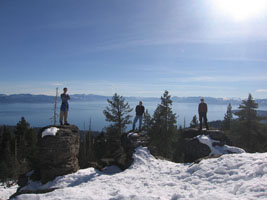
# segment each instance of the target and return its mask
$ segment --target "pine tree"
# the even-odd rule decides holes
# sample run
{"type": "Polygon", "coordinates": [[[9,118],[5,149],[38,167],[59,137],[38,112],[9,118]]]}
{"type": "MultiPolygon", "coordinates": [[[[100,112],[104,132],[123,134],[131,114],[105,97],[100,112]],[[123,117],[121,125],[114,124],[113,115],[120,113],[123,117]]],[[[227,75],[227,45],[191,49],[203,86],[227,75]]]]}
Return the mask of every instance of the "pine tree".
{"type": "Polygon", "coordinates": [[[16,167],[16,163],[14,157],[14,152],[12,151],[13,137],[12,137],[10,129],[6,126],[3,126],[2,129],[2,137],[0,149],[0,157],[1,167],[0,171],[4,171],[5,172],[1,173],[0,178],[1,180],[5,181],[8,179],[16,179],[16,175],[15,171],[16,167]]]}
{"type": "Polygon", "coordinates": [[[233,120],[233,115],[231,103],[229,103],[227,109],[227,111],[224,117],[223,124],[223,129],[226,130],[230,130],[231,128],[231,127],[233,120]]]}
{"type": "Polygon", "coordinates": [[[93,144],[93,139],[92,132],[89,130],[87,134],[85,139],[86,145],[86,156],[87,162],[92,162],[94,159],[93,144]]]}
{"type": "Polygon", "coordinates": [[[106,121],[114,123],[109,126],[109,130],[110,128],[114,131],[111,132],[116,132],[119,136],[125,131],[126,127],[127,124],[131,124],[132,123],[130,119],[131,117],[132,116],[128,113],[132,112],[133,109],[131,109],[129,104],[127,103],[125,103],[125,98],[115,93],[111,100],[107,99],[108,104],[109,104],[103,112],[106,118],[106,121]]]}
{"type": "Polygon", "coordinates": [[[16,138],[15,138],[17,147],[16,145],[17,152],[15,152],[15,155],[17,155],[16,159],[21,165],[20,167],[22,172],[21,173],[30,169],[34,168],[34,166],[37,162],[36,161],[36,149],[37,137],[34,131],[30,126],[30,124],[26,121],[24,117],[22,117],[20,121],[17,124],[15,128],[15,134],[16,138]]]}
{"type": "Polygon", "coordinates": [[[192,128],[196,128],[198,125],[198,120],[196,115],[194,115],[192,120],[190,124],[191,129],[192,128]]]}
{"type": "Polygon", "coordinates": [[[5,161],[0,161],[0,182],[6,182],[8,180],[9,176],[9,169],[5,161]]]}
{"type": "Polygon", "coordinates": [[[256,109],[258,108],[258,104],[253,99],[251,94],[250,93],[247,100],[243,100],[241,106],[240,104],[239,109],[240,110],[235,113],[234,114],[238,116],[238,120],[234,123],[234,127],[232,131],[231,132],[233,138],[232,140],[236,143],[234,144],[244,149],[249,152],[255,152],[257,151],[262,152],[266,147],[266,142],[267,137],[266,133],[266,129],[264,129],[264,124],[263,126],[260,122],[261,118],[257,116],[257,112],[256,109]]]}
{"type": "Polygon", "coordinates": [[[30,129],[30,125],[29,124],[25,119],[24,117],[21,117],[21,119],[17,124],[15,128],[15,132],[14,132],[16,137],[17,149],[19,150],[17,154],[18,156],[17,160],[18,159],[19,161],[22,157],[23,151],[24,153],[25,143],[25,138],[26,132],[30,129]]]}
{"type": "Polygon", "coordinates": [[[258,118],[256,109],[258,108],[258,104],[253,99],[251,94],[250,93],[247,100],[243,100],[241,105],[239,107],[239,111],[234,114],[239,117],[239,121],[242,121],[244,126],[249,130],[250,130],[258,126],[259,122],[259,116],[258,118]]]}
{"type": "Polygon", "coordinates": [[[86,156],[86,143],[85,138],[81,138],[80,141],[80,145],[78,159],[80,168],[82,168],[82,169],[87,167],[86,164],[87,161],[86,156]]]}
{"type": "Polygon", "coordinates": [[[147,108],[144,114],[143,128],[144,132],[148,134],[151,130],[152,126],[152,118],[148,111],[148,110],[147,108]]]}
{"type": "Polygon", "coordinates": [[[165,91],[162,97],[161,98],[161,102],[157,107],[154,113],[153,118],[153,123],[152,130],[150,135],[152,143],[152,144],[156,146],[159,151],[158,153],[162,156],[167,158],[171,158],[172,156],[172,143],[175,133],[177,133],[176,120],[176,114],[174,114],[171,107],[172,105],[172,101],[168,91],[165,91]]]}

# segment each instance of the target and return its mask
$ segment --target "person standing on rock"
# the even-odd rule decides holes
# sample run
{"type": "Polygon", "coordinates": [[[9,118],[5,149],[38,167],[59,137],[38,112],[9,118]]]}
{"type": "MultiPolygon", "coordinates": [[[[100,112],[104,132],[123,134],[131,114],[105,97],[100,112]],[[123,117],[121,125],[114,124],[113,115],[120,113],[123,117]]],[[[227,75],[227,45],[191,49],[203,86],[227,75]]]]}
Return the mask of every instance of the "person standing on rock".
{"type": "Polygon", "coordinates": [[[207,130],[209,130],[207,119],[207,117],[208,107],[206,103],[205,103],[203,98],[201,98],[201,102],[198,107],[198,111],[199,115],[200,126],[199,130],[202,130],[202,121],[204,118],[204,122],[207,130]]]}
{"type": "Polygon", "coordinates": [[[70,96],[67,94],[67,90],[69,89],[65,88],[63,90],[63,94],[62,92],[61,97],[62,103],[60,109],[60,125],[63,125],[63,117],[64,119],[64,125],[69,125],[68,120],[68,113],[69,107],[68,100],[70,100],[70,96]]]}
{"type": "Polygon", "coordinates": [[[142,100],[141,102],[140,100],[139,105],[137,105],[135,111],[136,111],[136,115],[133,123],[133,131],[135,130],[135,126],[138,119],[139,121],[139,131],[141,131],[142,121],[143,116],[145,108],[144,107],[142,104],[142,100]]]}

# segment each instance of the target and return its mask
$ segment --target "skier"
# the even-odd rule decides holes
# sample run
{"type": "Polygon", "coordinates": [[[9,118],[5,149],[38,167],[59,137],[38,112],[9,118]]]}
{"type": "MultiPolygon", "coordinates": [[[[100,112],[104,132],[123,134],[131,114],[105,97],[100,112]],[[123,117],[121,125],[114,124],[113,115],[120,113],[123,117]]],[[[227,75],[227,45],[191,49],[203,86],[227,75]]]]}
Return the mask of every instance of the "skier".
{"type": "Polygon", "coordinates": [[[136,115],[133,123],[133,132],[135,129],[135,125],[138,119],[139,121],[139,131],[141,131],[142,122],[142,118],[144,113],[145,108],[144,107],[142,104],[142,100],[141,102],[140,100],[139,105],[137,105],[135,111],[136,111],[136,115]]]}
{"type": "Polygon", "coordinates": [[[198,107],[198,111],[199,115],[200,126],[199,130],[202,130],[202,119],[204,119],[204,122],[207,130],[209,130],[207,119],[207,114],[208,108],[206,103],[205,103],[203,98],[201,98],[201,102],[198,107]]]}
{"type": "Polygon", "coordinates": [[[68,120],[68,113],[69,107],[68,100],[70,100],[70,96],[67,93],[67,88],[64,88],[63,91],[62,95],[61,93],[61,97],[62,103],[60,109],[60,125],[63,125],[63,117],[64,119],[64,125],[69,125],[67,118],[68,120]]]}

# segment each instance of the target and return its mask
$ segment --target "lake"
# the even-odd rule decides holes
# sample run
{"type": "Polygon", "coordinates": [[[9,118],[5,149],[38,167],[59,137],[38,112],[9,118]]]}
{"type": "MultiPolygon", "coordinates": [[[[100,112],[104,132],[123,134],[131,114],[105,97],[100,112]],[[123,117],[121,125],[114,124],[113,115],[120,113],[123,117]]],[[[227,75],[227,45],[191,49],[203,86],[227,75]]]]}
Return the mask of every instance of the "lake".
{"type": "MultiPolygon", "coordinates": [[[[46,103],[39,104],[35,103],[14,103],[10,104],[0,104],[0,124],[11,125],[16,125],[22,116],[29,122],[32,127],[41,127],[49,125],[53,123],[53,112],[54,104],[46,103]]],[[[98,102],[70,102],[69,122],[76,125],[83,130],[88,130],[90,118],[91,118],[92,130],[99,131],[109,124],[105,121],[105,117],[103,111],[107,105],[108,105],[106,101],[101,102],[97,101],[98,102]]],[[[187,126],[189,125],[194,115],[197,115],[198,104],[192,103],[176,103],[174,102],[172,107],[174,113],[178,114],[178,126],[184,126],[184,118],[187,126]]],[[[223,119],[227,109],[227,105],[208,105],[208,120],[210,121],[219,120],[223,119]]],[[[151,102],[143,101],[143,104],[148,111],[152,115],[157,106],[158,102],[151,102]]],[[[131,108],[135,108],[138,102],[129,102],[131,108]]],[[[267,110],[267,107],[260,107],[259,110],[267,110]]],[[[233,110],[238,108],[238,105],[233,105],[233,110]]],[[[57,111],[59,115],[59,104],[58,106],[57,111]]],[[[135,112],[130,113],[134,116],[135,112]]],[[[130,129],[131,126],[127,127],[130,129]]]]}

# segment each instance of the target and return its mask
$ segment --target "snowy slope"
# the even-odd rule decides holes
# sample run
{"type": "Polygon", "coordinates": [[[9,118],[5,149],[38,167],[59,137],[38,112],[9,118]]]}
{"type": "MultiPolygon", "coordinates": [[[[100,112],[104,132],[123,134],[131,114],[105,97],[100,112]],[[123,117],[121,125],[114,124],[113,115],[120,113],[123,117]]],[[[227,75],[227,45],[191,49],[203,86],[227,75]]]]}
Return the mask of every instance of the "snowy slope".
{"type": "Polygon", "coordinates": [[[135,160],[132,166],[128,169],[119,173],[112,173],[117,168],[113,167],[106,173],[100,172],[92,168],[80,170],[78,172],[57,178],[57,179],[42,186],[38,183],[32,183],[27,189],[34,188],[42,189],[51,188],[60,188],[52,192],[44,194],[28,194],[18,196],[17,199],[22,200],[35,200],[39,199],[56,200],[92,199],[99,200],[105,199],[120,200],[124,199],[139,200],[165,199],[172,200],[184,199],[207,200],[221,199],[225,200],[256,199],[267,199],[267,153],[262,153],[248,154],[248,153],[224,155],[219,158],[203,160],[198,164],[178,164],[167,161],[155,159],[146,148],[139,147],[134,155],[135,160]]]}

